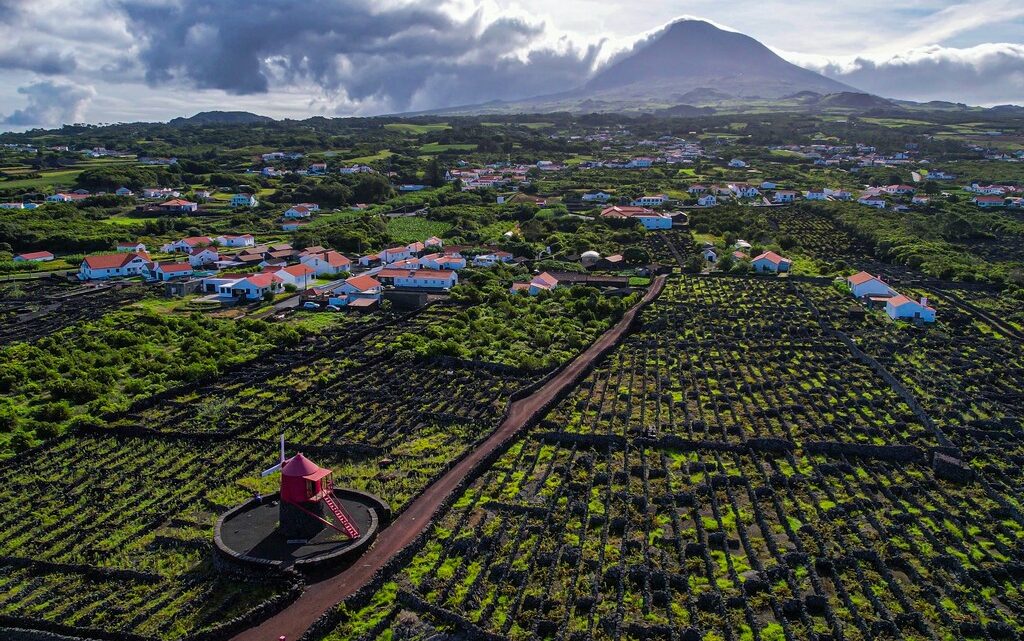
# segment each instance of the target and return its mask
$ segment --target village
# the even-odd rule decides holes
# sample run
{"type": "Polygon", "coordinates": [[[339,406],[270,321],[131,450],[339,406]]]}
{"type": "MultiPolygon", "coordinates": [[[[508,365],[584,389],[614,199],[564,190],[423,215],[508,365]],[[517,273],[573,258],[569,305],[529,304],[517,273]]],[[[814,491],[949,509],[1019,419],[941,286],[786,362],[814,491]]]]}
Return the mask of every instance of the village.
{"type": "Polygon", "coordinates": [[[1020,459],[1024,279],[1021,210],[1024,168],[1011,123],[976,125],[945,112],[915,120],[864,114],[764,114],[645,117],[576,114],[341,119],[238,124],[123,124],[0,136],[0,473],[17,492],[0,493],[0,637],[8,631],[142,641],[254,639],[268,630],[291,639],[450,638],[525,639],[1004,639],[1020,633],[1020,459]]]}

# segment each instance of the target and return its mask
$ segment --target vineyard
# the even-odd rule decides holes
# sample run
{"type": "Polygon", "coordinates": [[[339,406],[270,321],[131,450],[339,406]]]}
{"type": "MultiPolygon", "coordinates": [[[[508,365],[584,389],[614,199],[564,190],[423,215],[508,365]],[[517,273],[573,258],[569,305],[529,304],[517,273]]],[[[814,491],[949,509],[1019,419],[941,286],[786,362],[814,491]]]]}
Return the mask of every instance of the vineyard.
{"type": "Polygon", "coordinates": [[[317,639],[501,638],[742,640],[939,639],[1020,639],[1024,617],[1024,569],[1019,410],[1019,348],[979,321],[938,302],[951,319],[933,331],[904,328],[872,315],[848,317],[849,299],[825,284],[741,278],[686,277],[671,284],[634,332],[527,436],[492,465],[438,518],[425,544],[390,582],[331,613],[317,639]],[[977,378],[1000,358],[1007,376],[977,378]]]}
{"type": "MultiPolygon", "coordinates": [[[[0,625],[94,636],[152,640],[220,636],[248,625],[295,597],[302,585],[298,574],[270,575],[260,582],[213,565],[211,530],[216,517],[234,505],[276,488],[276,477],[260,478],[259,472],[274,461],[278,436],[284,433],[290,452],[303,451],[332,469],[339,483],[383,496],[396,512],[498,425],[513,394],[543,379],[550,369],[524,369],[501,363],[521,347],[513,340],[491,352],[492,361],[403,353],[390,348],[402,335],[420,335],[458,321],[467,309],[453,305],[434,305],[415,313],[365,316],[298,340],[282,340],[274,350],[247,353],[249,361],[232,363],[215,376],[177,381],[176,386],[133,398],[125,406],[117,405],[98,423],[81,424],[67,436],[14,459],[0,475],[0,625]]],[[[612,321],[616,307],[603,310],[608,316],[585,322],[568,316],[574,307],[566,305],[521,319],[516,330],[529,333],[551,332],[558,353],[565,359],[612,321]]],[[[85,337],[124,347],[136,344],[120,334],[125,318],[113,316],[73,329],[85,337]]],[[[211,339],[224,330],[221,322],[169,319],[170,323],[198,323],[200,338],[211,339]]],[[[467,324],[463,332],[467,344],[482,343],[479,333],[495,331],[489,325],[467,324]]],[[[194,341],[194,349],[206,354],[212,349],[194,341]]],[[[176,358],[174,354],[150,357],[156,362],[176,358]]],[[[522,309],[533,312],[533,302],[523,300],[522,309]]],[[[162,332],[173,335],[180,327],[168,326],[162,332]]],[[[484,304],[473,312],[478,317],[489,308],[484,304]]]]}

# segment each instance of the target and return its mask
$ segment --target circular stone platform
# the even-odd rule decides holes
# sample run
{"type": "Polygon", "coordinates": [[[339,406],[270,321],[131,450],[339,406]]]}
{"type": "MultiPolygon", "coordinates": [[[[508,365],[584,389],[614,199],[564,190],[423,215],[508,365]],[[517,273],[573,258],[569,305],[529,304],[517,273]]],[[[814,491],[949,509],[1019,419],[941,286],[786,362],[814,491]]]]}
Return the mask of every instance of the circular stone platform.
{"type": "Polygon", "coordinates": [[[381,525],[381,521],[390,518],[390,508],[376,496],[354,490],[335,488],[334,495],[361,534],[359,538],[351,540],[341,532],[325,526],[316,536],[304,542],[290,542],[278,527],[280,502],[278,493],[264,497],[259,502],[254,499],[227,512],[219,518],[215,527],[215,544],[219,552],[231,560],[249,565],[307,568],[339,563],[360,555],[373,541],[381,525]]]}

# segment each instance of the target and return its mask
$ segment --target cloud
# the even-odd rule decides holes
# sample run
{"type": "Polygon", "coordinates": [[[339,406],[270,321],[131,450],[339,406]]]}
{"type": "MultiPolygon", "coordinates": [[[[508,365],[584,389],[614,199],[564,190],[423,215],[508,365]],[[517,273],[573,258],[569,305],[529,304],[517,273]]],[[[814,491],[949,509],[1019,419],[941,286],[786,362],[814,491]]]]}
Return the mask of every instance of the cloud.
{"type": "Polygon", "coordinates": [[[990,43],[967,48],[954,48],[935,45],[916,48],[901,54],[875,57],[860,56],[848,59],[832,60],[818,58],[793,61],[871,93],[887,97],[920,101],[939,100],[955,100],[971,104],[988,105],[1007,103],[1024,103],[1024,44],[990,43]]]}
{"type": "Polygon", "coordinates": [[[56,75],[74,72],[77,67],[77,62],[73,54],[66,52],[61,52],[34,44],[25,45],[17,42],[14,46],[0,50],[0,68],[29,71],[44,75],[56,75]]]}
{"type": "Polygon", "coordinates": [[[51,81],[43,81],[18,88],[17,92],[27,97],[28,103],[24,108],[16,110],[9,115],[0,119],[0,124],[22,127],[27,126],[57,126],[81,121],[83,112],[96,93],[93,88],[67,83],[58,83],[51,81]]]}
{"type": "Polygon", "coordinates": [[[580,83],[591,72],[600,45],[577,48],[566,41],[561,48],[534,46],[544,33],[544,25],[519,17],[503,16],[487,22],[479,10],[463,18],[454,17],[430,0],[414,0],[386,5],[370,0],[279,0],[254,11],[251,2],[241,0],[148,2],[122,0],[119,6],[127,16],[131,30],[141,38],[139,58],[151,87],[183,80],[198,89],[219,89],[235,95],[264,94],[280,87],[311,83],[327,96],[348,107],[372,105],[378,109],[408,110],[504,98],[517,98],[564,89],[580,83]]]}

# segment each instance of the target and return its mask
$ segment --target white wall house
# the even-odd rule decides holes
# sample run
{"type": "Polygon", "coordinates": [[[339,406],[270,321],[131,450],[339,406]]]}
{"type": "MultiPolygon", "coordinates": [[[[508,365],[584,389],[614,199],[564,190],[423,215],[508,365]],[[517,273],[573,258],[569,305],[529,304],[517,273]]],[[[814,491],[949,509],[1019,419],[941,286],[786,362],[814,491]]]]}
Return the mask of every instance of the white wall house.
{"type": "Polygon", "coordinates": [[[656,195],[647,195],[639,197],[631,202],[631,206],[638,207],[654,207],[664,205],[669,199],[668,195],[662,194],[656,195]]]}
{"type": "Polygon", "coordinates": [[[867,296],[892,296],[897,295],[895,291],[879,277],[875,276],[863,271],[847,277],[846,283],[850,288],[853,295],[858,299],[867,296]]]}
{"type": "Polygon", "coordinates": [[[168,281],[179,278],[189,277],[193,275],[193,268],[191,264],[186,262],[166,262],[162,263],[158,263],[152,267],[152,275],[159,281],[168,281]]]}
{"type": "Polygon", "coordinates": [[[241,235],[222,235],[214,239],[219,246],[226,247],[251,247],[255,246],[255,239],[253,235],[249,234],[245,234],[241,235]]]}
{"type": "Polygon", "coordinates": [[[391,280],[395,287],[423,289],[450,289],[458,283],[458,274],[454,271],[446,271],[425,269],[411,270],[403,270],[385,269],[377,274],[378,278],[391,280]]]}
{"type": "Polygon", "coordinates": [[[718,204],[717,197],[714,195],[709,194],[700,197],[697,202],[699,206],[706,207],[713,207],[718,204]]]}
{"type": "Polygon", "coordinates": [[[919,301],[915,301],[903,295],[898,295],[889,299],[886,303],[886,313],[895,320],[906,320],[924,322],[928,323],[935,322],[936,317],[936,313],[935,309],[929,306],[927,298],[923,298],[919,301]]]}
{"type": "Polygon", "coordinates": [[[254,196],[249,194],[239,193],[233,195],[230,202],[231,207],[256,207],[259,203],[258,199],[254,196]]]}
{"type": "Polygon", "coordinates": [[[751,264],[755,272],[766,273],[773,273],[788,272],[792,266],[792,261],[773,252],[768,251],[752,259],[751,264]]]}
{"type": "Polygon", "coordinates": [[[822,190],[810,190],[806,192],[805,191],[804,196],[805,200],[812,201],[823,201],[828,199],[827,194],[822,190]]]}
{"type": "Polygon", "coordinates": [[[300,257],[301,264],[306,265],[312,269],[317,276],[331,276],[346,272],[352,272],[352,263],[350,259],[335,251],[328,251],[321,253],[311,254],[300,257]]]}
{"type": "Polygon", "coordinates": [[[640,214],[632,217],[641,223],[647,230],[668,229],[672,227],[672,217],[666,214],[640,214]]]}
{"type": "Polygon", "coordinates": [[[148,269],[149,258],[144,255],[135,253],[117,253],[104,255],[89,256],[84,259],[80,267],[79,277],[83,280],[101,280],[105,279],[138,276],[148,269]]]}
{"type": "Polygon", "coordinates": [[[209,264],[213,264],[221,258],[216,251],[209,247],[200,247],[192,250],[189,254],[189,264],[194,267],[198,267],[209,264]]]}

